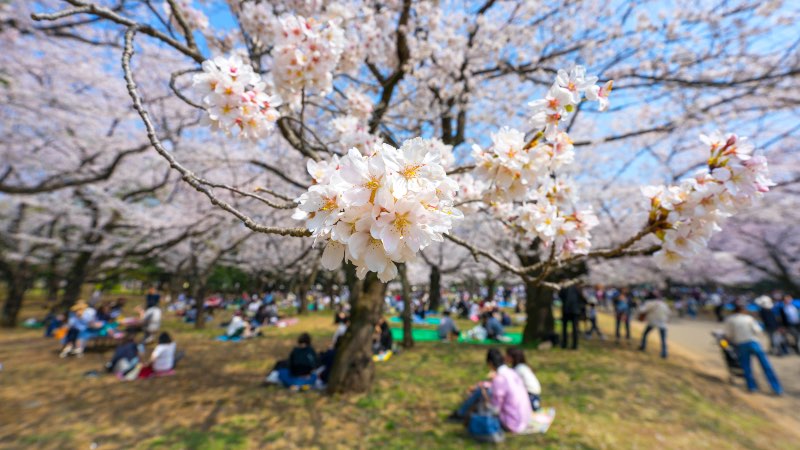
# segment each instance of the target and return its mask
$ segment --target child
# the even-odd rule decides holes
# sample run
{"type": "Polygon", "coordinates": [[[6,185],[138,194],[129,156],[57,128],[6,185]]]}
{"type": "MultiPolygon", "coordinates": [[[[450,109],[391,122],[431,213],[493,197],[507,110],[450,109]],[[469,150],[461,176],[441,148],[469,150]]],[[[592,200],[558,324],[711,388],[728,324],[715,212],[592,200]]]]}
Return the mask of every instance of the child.
{"type": "Polygon", "coordinates": [[[589,305],[589,309],[587,313],[587,316],[590,322],[591,326],[589,330],[586,334],[587,338],[590,338],[595,331],[601,339],[605,339],[605,337],[600,330],[597,325],[597,316],[596,305],[593,303],[589,305]]]}

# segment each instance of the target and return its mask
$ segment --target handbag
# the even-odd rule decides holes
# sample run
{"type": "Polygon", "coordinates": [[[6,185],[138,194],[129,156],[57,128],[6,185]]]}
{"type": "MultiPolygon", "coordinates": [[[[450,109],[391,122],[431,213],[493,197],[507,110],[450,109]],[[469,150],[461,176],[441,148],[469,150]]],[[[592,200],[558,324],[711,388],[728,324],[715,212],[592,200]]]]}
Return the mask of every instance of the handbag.
{"type": "Polygon", "coordinates": [[[469,417],[467,426],[469,434],[478,441],[496,443],[504,441],[504,435],[497,411],[492,406],[485,389],[481,386],[481,398],[478,403],[476,410],[469,417]]]}

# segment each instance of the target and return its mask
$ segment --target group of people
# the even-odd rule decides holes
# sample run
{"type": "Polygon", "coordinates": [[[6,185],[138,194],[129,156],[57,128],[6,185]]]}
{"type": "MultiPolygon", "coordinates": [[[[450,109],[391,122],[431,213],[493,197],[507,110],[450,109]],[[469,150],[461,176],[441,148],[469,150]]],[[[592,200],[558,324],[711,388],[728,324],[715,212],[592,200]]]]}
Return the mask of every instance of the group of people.
{"type": "Polygon", "coordinates": [[[136,317],[123,318],[123,309],[126,302],[123,297],[111,302],[101,302],[99,290],[93,293],[90,302],[78,301],[71,307],[64,320],[59,316],[52,317],[45,334],[55,334],[54,331],[62,328],[66,330],[62,342],[60,357],[74,356],[83,357],[87,341],[102,337],[117,341],[112,358],[104,365],[107,371],[125,379],[147,378],[169,372],[174,368],[176,361],[176,345],[168,333],[160,331],[162,320],[162,311],[159,304],[160,297],[155,288],[151,288],[146,295],[144,308],[136,307],[136,317]],[[157,342],[148,359],[144,346],[153,342],[157,336],[157,342]],[[143,333],[141,339],[137,341],[136,337],[139,332],[143,333]]]}
{"type": "MultiPolygon", "coordinates": [[[[631,315],[636,314],[640,320],[645,322],[646,326],[641,338],[639,349],[645,352],[647,345],[647,337],[654,330],[658,330],[661,343],[660,357],[667,358],[667,324],[671,313],[670,309],[658,291],[652,290],[643,293],[644,301],[639,305],[626,288],[616,292],[613,298],[613,303],[615,322],[615,334],[618,342],[621,337],[621,329],[624,325],[626,339],[631,339],[630,328],[631,315]]],[[[584,318],[588,320],[590,327],[585,333],[587,338],[595,334],[604,339],[605,338],[597,323],[597,311],[599,304],[594,296],[593,301],[588,300],[582,289],[574,285],[562,289],[558,294],[561,303],[562,321],[561,348],[577,349],[580,331],[580,323],[584,318]]]]}
{"type": "Polygon", "coordinates": [[[478,410],[480,402],[487,402],[496,413],[499,422],[503,430],[512,433],[520,433],[525,431],[530,424],[533,412],[541,410],[541,386],[536,376],[526,361],[524,353],[520,348],[507,348],[505,356],[497,349],[493,348],[488,350],[486,360],[490,370],[487,380],[481,381],[468,390],[467,399],[450,416],[451,420],[465,423],[471,431],[470,422],[476,414],[487,414],[478,410]]]}

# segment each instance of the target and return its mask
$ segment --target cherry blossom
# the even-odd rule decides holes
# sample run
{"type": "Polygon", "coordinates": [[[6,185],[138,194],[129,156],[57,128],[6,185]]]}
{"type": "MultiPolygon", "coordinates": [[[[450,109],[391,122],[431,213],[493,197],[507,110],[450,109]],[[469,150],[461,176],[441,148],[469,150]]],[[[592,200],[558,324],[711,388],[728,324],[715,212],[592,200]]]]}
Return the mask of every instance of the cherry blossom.
{"type": "Polygon", "coordinates": [[[209,122],[214,126],[227,132],[238,131],[239,137],[254,140],[260,138],[271,131],[280,115],[276,108],[282,103],[281,96],[266,93],[266,85],[254,71],[250,65],[244,63],[240,57],[235,55],[228,58],[220,57],[202,63],[203,72],[194,76],[193,85],[196,92],[203,96],[203,102],[207,109],[209,122]]]}
{"type": "Polygon", "coordinates": [[[642,189],[643,194],[650,199],[651,208],[649,222],[656,235],[663,243],[662,247],[655,255],[656,263],[663,267],[678,267],[706,246],[713,234],[721,230],[720,223],[726,218],[750,205],[752,201],[769,191],[769,187],[774,185],[770,178],[766,159],[762,155],[752,156],[753,147],[747,139],[734,134],[724,135],[718,131],[710,135],[701,135],[700,140],[709,147],[708,167],[675,186],[649,186],[642,189]]]}
{"type": "Polygon", "coordinates": [[[357,275],[362,278],[369,272],[376,272],[381,280],[389,281],[397,275],[396,263],[411,262],[420,251],[435,241],[442,241],[442,235],[451,229],[454,221],[463,217],[458,209],[452,207],[458,185],[446,175],[440,162],[441,154],[427,150],[440,147],[441,143],[416,138],[407,141],[398,149],[386,144],[376,144],[369,156],[365,155],[353,148],[335,163],[309,163],[307,168],[317,183],[297,199],[298,206],[294,219],[303,220],[318,242],[324,242],[322,262],[325,267],[332,270],[338,268],[344,260],[352,262],[356,267],[357,275]]]}

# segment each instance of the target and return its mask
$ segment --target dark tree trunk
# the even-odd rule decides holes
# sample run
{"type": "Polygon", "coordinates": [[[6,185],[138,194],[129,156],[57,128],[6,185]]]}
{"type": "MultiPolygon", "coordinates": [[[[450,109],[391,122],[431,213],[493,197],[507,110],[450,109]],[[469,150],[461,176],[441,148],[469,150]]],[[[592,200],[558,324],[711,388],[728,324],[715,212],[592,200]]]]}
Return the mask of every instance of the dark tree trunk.
{"type": "Polygon", "coordinates": [[[365,392],[370,389],[374,378],[374,366],[372,358],[372,340],[375,326],[380,319],[386,286],[378,280],[376,275],[370,271],[364,281],[355,283],[351,293],[351,305],[350,326],[344,335],[337,351],[328,386],[328,394],[365,392]]]}
{"type": "Polygon", "coordinates": [[[20,310],[22,305],[25,292],[28,286],[28,280],[18,272],[7,277],[7,288],[6,297],[0,318],[0,326],[7,327],[12,327],[16,326],[20,310]]]}
{"type": "Polygon", "coordinates": [[[439,266],[432,265],[431,268],[429,280],[429,309],[432,311],[438,311],[441,305],[441,272],[439,266]]]}
{"type": "Polygon", "coordinates": [[[204,326],[206,317],[204,309],[204,301],[206,294],[206,280],[197,280],[192,283],[192,293],[196,302],[197,314],[195,322],[195,329],[202,329],[204,326]]]}
{"type": "Polygon", "coordinates": [[[487,292],[487,296],[486,300],[491,302],[494,298],[496,292],[497,280],[493,278],[487,278],[486,280],[487,292]]]}
{"type": "Polygon", "coordinates": [[[307,279],[299,283],[298,294],[298,314],[302,315],[308,313],[308,305],[307,294],[310,289],[312,289],[317,277],[319,266],[319,259],[313,264],[312,270],[307,279]]]}
{"type": "Polygon", "coordinates": [[[67,282],[61,302],[61,306],[65,308],[70,308],[80,298],[82,289],[88,274],[89,263],[92,256],[92,252],[81,252],[76,259],[66,277],[67,282]]]}
{"type": "Polygon", "coordinates": [[[412,308],[410,291],[405,264],[401,264],[398,266],[401,284],[401,295],[404,307],[402,315],[403,321],[403,338],[402,345],[406,348],[411,348],[414,346],[414,342],[412,332],[412,308]]]}
{"type": "Polygon", "coordinates": [[[52,306],[57,302],[59,289],[60,279],[57,272],[58,262],[62,256],[58,253],[56,253],[49,259],[47,273],[46,272],[45,283],[47,292],[46,297],[48,305],[52,306]]]}
{"type": "Polygon", "coordinates": [[[525,306],[527,317],[526,324],[523,333],[523,344],[531,344],[544,339],[551,335],[555,332],[554,320],[552,308],[553,290],[541,285],[535,285],[530,281],[525,282],[526,298],[526,306],[525,306]]]}

